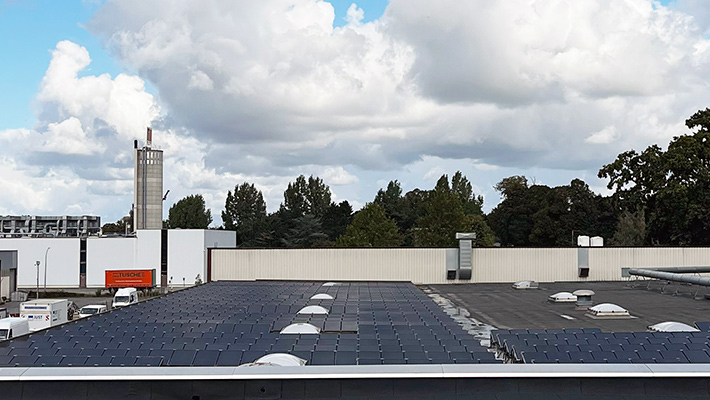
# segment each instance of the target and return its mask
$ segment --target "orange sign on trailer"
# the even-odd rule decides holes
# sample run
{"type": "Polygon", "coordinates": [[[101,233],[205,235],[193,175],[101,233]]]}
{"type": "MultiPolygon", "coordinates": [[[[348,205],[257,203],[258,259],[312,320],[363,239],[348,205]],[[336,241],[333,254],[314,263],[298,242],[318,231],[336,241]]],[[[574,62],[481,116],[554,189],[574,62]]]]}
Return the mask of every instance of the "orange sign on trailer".
{"type": "Polygon", "coordinates": [[[122,288],[126,287],[145,288],[155,287],[155,269],[151,270],[109,270],[105,271],[105,288],[122,288]]]}

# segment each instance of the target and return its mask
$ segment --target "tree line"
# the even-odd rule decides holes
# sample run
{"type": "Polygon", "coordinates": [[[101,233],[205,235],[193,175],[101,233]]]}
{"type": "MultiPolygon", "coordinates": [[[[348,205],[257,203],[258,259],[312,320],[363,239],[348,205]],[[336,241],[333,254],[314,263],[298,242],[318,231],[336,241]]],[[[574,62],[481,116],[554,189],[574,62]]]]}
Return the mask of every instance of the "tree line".
{"type": "MultiPolygon", "coordinates": [[[[396,179],[377,192],[373,200],[355,213],[348,201],[332,202],[330,188],[317,176],[300,176],[285,189],[283,201],[276,212],[268,213],[263,195],[253,183],[243,182],[227,192],[220,229],[236,230],[238,247],[443,247],[456,246],[455,232],[476,232],[475,246],[574,246],[578,235],[603,236],[607,245],[625,246],[658,245],[710,245],[710,108],[696,112],[685,123],[694,133],[674,137],[665,151],[655,144],[640,153],[633,150],[623,152],[612,162],[603,166],[598,173],[599,178],[608,179],[608,188],[614,192],[607,197],[594,193],[584,181],[575,178],[569,185],[551,187],[531,182],[524,176],[513,176],[502,179],[495,187],[502,197],[500,202],[487,216],[482,210],[484,198],[474,193],[470,181],[459,170],[450,177],[443,174],[431,190],[415,189],[405,193],[396,179]]],[[[201,195],[191,195],[177,202],[170,208],[166,228],[207,228],[213,219],[201,195]]]]}

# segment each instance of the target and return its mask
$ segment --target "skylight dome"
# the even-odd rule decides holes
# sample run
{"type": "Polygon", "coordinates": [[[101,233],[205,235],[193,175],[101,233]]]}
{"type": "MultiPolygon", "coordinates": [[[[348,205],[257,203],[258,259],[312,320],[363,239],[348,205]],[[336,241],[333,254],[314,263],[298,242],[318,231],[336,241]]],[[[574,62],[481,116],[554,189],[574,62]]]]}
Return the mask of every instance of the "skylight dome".
{"type": "Polygon", "coordinates": [[[538,287],[538,283],[534,281],[518,281],[520,282],[516,282],[511,286],[515,289],[521,290],[526,289],[537,289],[538,287]]]}
{"type": "Polygon", "coordinates": [[[589,309],[592,314],[596,316],[629,316],[629,311],[615,304],[609,303],[603,303],[592,307],[589,309]]]}
{"type": "Polygon", "coordinates": [[[699,332],[700,330],[696,328],[683,323],[671,321],[666,321],[668,322],[664,322],[649,326],[648,327],[649,330],[657,332],[699,332]]]}
{"type": "Polygon", "coordinates": [[[331,300],[334,298],[331,295],[323,293],[320,293],[315,295],[310,298],[312,300],[331,300]]]}
{"type": "Polygon", "coordinates": [[[280,334],[319,334],[321,330],[317,327],[311,324],[305,323],[294,323],[283,328],[280,332],[280,334]]]}
{"type": "Polygon", "coordinates": [[[337,286],[341,284],[337,282],[325,282],[327,283],[323,283],[322,286],[327,287],[333,286],[337,286]]]}
{"type": "Polygon", "coordinates": [[[307,306],[298,311],[297,314],[328,314],[328,310],[321,306],[313,305],[311,306],[307,306]]]}
{"type": "Polygon", "coordinates": [[[549,296],[548,299],[549,301],[558,303],[559,302],[576,302],[577,300],[577,296],[576,296],[571,293],[567,292],[560,292],[549,296]]]}
{"type": "Polygon", "coordinates": [[[254,361],[254,362],[241,365],[240,367],[247,367],[270,366],[303,366],[306,364],[306,360],[297,357],[289,354],[281,353],[272,353],[264,356],[254,361]]]}

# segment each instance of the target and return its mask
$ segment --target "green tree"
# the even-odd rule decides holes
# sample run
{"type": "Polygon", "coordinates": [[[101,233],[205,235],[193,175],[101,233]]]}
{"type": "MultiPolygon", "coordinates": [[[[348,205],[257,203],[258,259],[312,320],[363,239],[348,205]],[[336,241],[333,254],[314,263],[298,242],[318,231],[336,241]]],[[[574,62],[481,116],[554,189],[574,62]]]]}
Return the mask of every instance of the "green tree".
{"type": "Polygon", "coordinates": [[[425,204],[426,214],[418,219],[414,235],[415,243],[417,247],[454,247],[458,245],[454,235],[458,232],[467,232],[470,226],[470,221],[463,212],[463,208],[459,200],[458,196],[450,192],[437,190],[435,189],[428,197],[425,204]]]}
{"type": "Polygon", "coordinates": [[[324,233],[326,233],[329,241],[333,242],[345,232],[348,225],[352,222],[353,216],[353,211],[351,205],[346,200],[338,204],[332,203],[321,220],[324,233]]]}
{"type": "Polygon", "coordinates": [[[122,234],[129,233],[133,232],[133,210],[131,209],[128,215],[118,220],[114,223],[107,223],[103,225],[101,230],[103,234],[122,234]]]}
{"type": "Polygon", "coordinates": [[[310,214],[318,218],[322,217],[327,211],[331,204],[331,193],[329,187],[325,185],[321,178],[311,176],[307,179],[301,174],[294,182],[290,183],[284,193],[284,202],[282,206],[285,210],[290,212],[297,216],[303,216],[310,214]]]}
{"type": "Polygon", "coordinates": [[[282,247],[291,248],[301,248],[324,247],[330,245],[327,234],[323,233],[323,228],[319,219],[310,214],[298,217],[292,221],[292,226],[285,233],[281,239],[282,247]]]}
{"type": "Polygon", "coordinates": [[[211,212],[206,206],[202,195],[190,195],[178,201],[170,208],[169,213],[168,222],[169,228],[194,229],[207,229],[212,221],[211,212]]]}
{"type": "Polygon", "coordinates": [[[710,108],[697,112],[686,121],[686,127],[697,131],[693,134],[673,138],[665,152],[657,145],[649,146],[641,155],[632,150],[620,154],[615,161],[602,167],[599,172],[599,177],[609,179],[608,188],[615,190],[614,196],[618,201],[621,210],[634,212],[640,209],[645,212],[647,229],[647,242],[652,244],[671,245],[710,245],[710,108]]]}
{"type": "Polygon", "coordinates": [[[261,235],[261,231],[265,229],[266,219],[266,204],[264,200],[262,192],[257,189],[254,185],[246,182],[234,187],[234,192],[228,191],[225,203],[225,209],[222,213],[222,218],[225,229],[237,231],[237,246],[255,246],[259,244],[255,240],[261,235]]]}
{"type": "Polygon", "coordinates": [[[457,195],[462,203],[464,213],[467,215],[483,215],[482,209],[483,203],[483,197],[474,194],[472,185],[467,178],[458,170],[453,176],[451,180],[451,191],[457,195]]]}
{"type": "Polygon", "coordinates": [[[646,224],[643,209],[636,212],[624,211],[620,217],[618,222],[616,231],[611,241],[611,244],[617,246],[640,246],[645,243],[646,233],[646,224]]]}
{"type": "Polygon", "coordinates": [[[387,217],[384,208],[378,204],[372,203],[367,203],[355,216],[343,235],[338,238],[335,244],[338,247],[396,247],[400,245],[402,241],[402,237],[396,224],[392,219],[387,217]]]}
{"type": "Polygon", "coordinates": [[[529,238],[532,231],[532,215],[535,211],[528,198],[528,180],[523,176],[512,176],[501,180],[494,188],[500,193],[502,200],[491,212],[488,217],[488,221],[496,236],[502,246],[524,246],[529,245],[529,238]]]}

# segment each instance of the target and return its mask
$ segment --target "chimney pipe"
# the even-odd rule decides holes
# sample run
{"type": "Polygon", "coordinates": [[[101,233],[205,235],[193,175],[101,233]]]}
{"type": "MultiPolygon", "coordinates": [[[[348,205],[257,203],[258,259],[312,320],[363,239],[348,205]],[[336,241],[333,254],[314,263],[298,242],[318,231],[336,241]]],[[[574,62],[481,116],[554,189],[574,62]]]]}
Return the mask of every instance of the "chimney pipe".
{"type": "Polygon", "coordinates": [[[149,148],[152,144],[152,128],[148,127],[147,130],[147,146],[149,146],[149,148]]]}

